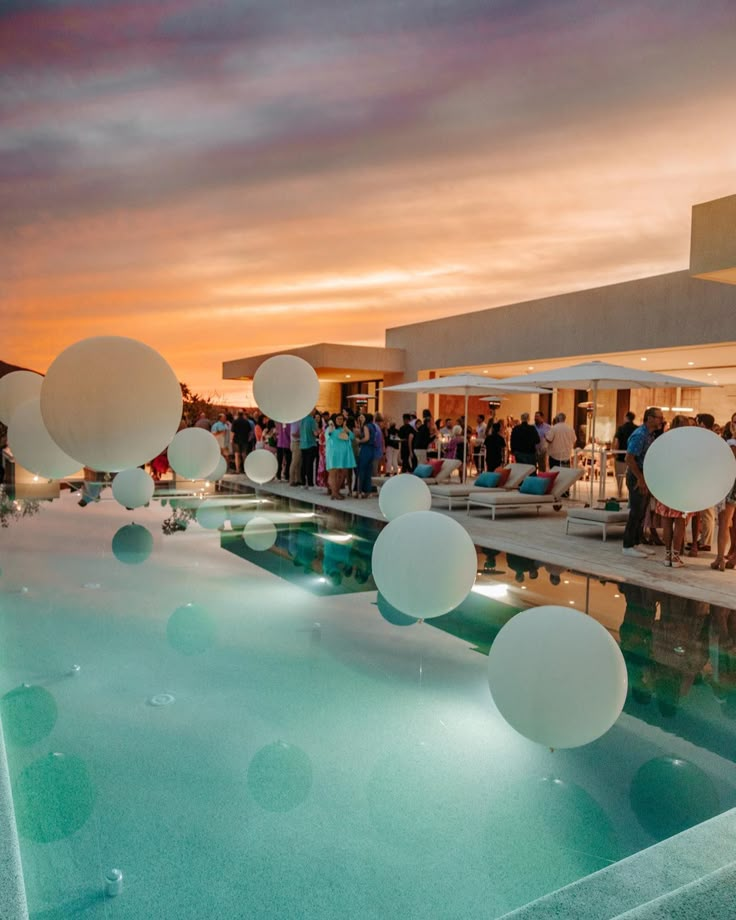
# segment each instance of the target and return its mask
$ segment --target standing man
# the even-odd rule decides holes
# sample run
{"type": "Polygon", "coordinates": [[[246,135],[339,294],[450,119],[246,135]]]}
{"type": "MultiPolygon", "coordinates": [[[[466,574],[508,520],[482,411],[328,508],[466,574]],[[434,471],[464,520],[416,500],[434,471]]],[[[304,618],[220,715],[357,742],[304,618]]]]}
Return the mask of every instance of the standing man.
{"type": "Polygon", "coordinates": [[[546,437],[547,433],[551,430],[551,426],[547,423],[544,414],[540,411],[536,411],[534,418],[535,427],[539,435],[539,442],[537,446],[536,453],[537,466],[539,471],[545,471],[547,468],[547,450],[548,450],[546,437]]]}
{"type": "Polygon", "coordinates": [[[487,427],[484,414],[478,414],[476,420],[475,437],[473,447],[473,460],[478,476],[483,472],[484,462],[484,458],[483,447],[487,432],[487,427]]]}
{"type": "Polygon", "coordinates": [[[510,446],[511,452],[514,456],[517,463],[536,465],[537,455],[537,446],[540,440],[539,435],[535,427],[529,424],[529,413],[522,413],[520,423],[513,428],[511,432],[510,446]]]}
{"type": "Polygon", "coordinates": [[[559,413],[555,418],[553,425],[548,427],[545,437],[550,469],[561,467],[569,468],[571,455],[577,439],[574,429],[566,423],[566,417],[565,413],[559,413]]]}
{"type": "Polygon", "coordinates": [[[644,414],[644,422],[629,437],[625,458],[627,467],[626,482],[629,495],[629,515],[623,540],[623,555],[644,558],[656,552],[641,543],[642,527],[650,494],[643,476],[644,458],[655,437],[657,431],[661,430],[664,420],[662,410],[657,407],[649,407],[644,414]]]}
{"type": "Polygon", "coordinates": [[[415,430],[411,423],[411,415],[406,412],[403,416],[403,423],[398,432],[400,444],[401,473],[411,473],[416,465],[416,460],[413,449],[414,442],[415,430]]]}
{"type": "MultiPolygon", "coordinates": [[[[692,519],[692,532],[693,538],[688,553],[688,557],[697,557],[699,551],[710,552],[713,541],[715,525],[715,509],[711,507],[697,512],[692,519]]],[[[696,426],[713,431],[715,423],[715,417],[709,413],[700,413],[696,415],[696,426]]]]}
{"type": "MultiPolygon", "coordinates": [[[[630,411],[626,413],[624,423],[616,430],[613,442],[613,451],[626,451],[629,438],[637,427],[634,421],[636,415],[630,411]]],[[[622,499],[622,489],[627,469],[625,458],[625,454],[614,454],[614,465],[618,494],[618,498],[622,499]]]]}
{"type": "Polygon", "coordinates": [[[317,439],[319,431],[313,412],[302,419],[300,426],[300,440],[302,467],[302,481],[305,488],[313,487],[315,483],[315,470],[318,454],[318,443],[317,439]]]}
{"type": "Polygon", "coordinates": [[[251,430],[249,423],[245,417],[244,411],[242,409],[237,412],[236,417],[232,423],[232,440],[236,473],[239,474],[243,472],[243,460],[248,452],[248,444],[251,430]]]}

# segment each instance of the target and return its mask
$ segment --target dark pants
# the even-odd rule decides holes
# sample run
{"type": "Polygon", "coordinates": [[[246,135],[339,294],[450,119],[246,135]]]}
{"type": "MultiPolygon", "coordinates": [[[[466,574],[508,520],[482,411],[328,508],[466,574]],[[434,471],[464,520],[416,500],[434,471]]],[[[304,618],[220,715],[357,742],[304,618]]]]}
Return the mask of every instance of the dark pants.
{"type": "Polygon", "coordinates": [[[416,465],[416,458],[412,450],[411,454],[407,443],[402,443],[401,446],[400,456],[401,460],[401,473],[412,473],[416,465]]]}
{"type": "Polygon", "coordinates": [[[570,461],[558,460],[554,458],[550,457],[549,460],[549,464],[551,469],[557,467],[566,468],[570,468],[570,461]]]}
{"type": "Polygon", "coordinates": [[[374,456],[374,449],[372,445],[368,445],[364,447],[361,447],[358,459],[358,492],[364,494],[370,494],[373,488],[372,483],[373,462],[374,456]]]}
{"type": "Polygon", "coordinates": [[[643,494],[637,486],[637,482],[634,476],[627,470],[626,477],[626,482],[629,495],[629,514],[624,534],[623,543],[624,548],[631,548],[641,543],[643,522],[649,501],[649,493],[643,494]]]}
{"type": "Polygon", "coordinates": [[[536,453],[530,453],[514,452],[515,459],[517,463],[530,464],[536,467],[536,459],[537,461],[536,453]]]}
{"type": "Polygon", "coordinates": [[[284,447],[277,447],[277,473],[276,478],[281,479],[282,478],[288,480],[289,476],[289,471],[291,463],[292,455],[291,449],[284,447]]]}
{"type": "Polygon", "coordinates": [[[302,455],[302,480],[304,485],[309,486],[314,486],[315,482],[315,467],[318,455],[318,446],[306,448],[302,447],[301,453],[302,455]]]}

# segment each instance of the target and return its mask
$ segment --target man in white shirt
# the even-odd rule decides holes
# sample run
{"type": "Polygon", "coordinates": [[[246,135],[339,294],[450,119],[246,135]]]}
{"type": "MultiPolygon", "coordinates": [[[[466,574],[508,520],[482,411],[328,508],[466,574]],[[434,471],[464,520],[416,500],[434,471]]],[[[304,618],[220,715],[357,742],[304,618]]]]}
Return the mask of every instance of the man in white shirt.
{"type": "Polygon", "coordinates": [[[565,413],[560,413],[554,418],[554,423],[545,434],[550,469],[557,467],[570,467],[570,459],[576,440],[576,435],[574,429],[566,423],[566,417],[565,413]]]}

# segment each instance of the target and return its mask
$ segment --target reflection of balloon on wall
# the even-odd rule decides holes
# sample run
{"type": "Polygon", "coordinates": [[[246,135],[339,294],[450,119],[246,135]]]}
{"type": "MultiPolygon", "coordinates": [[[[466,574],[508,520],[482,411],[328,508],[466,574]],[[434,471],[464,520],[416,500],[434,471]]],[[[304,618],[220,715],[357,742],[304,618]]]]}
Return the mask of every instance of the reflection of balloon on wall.
{"type": "Polygon", "coordinates": [[[20,773],[13,786],[13,794],[16,817],[19,833],[24,837],[38,843],[46,843],[66,838],[80,829],[92,814],[96,793],[85,762],[76,756],[59,753],[52,753],[33,762],[20,773]]]}
{"type": "Polygon", "coordinates": [[[718,793],[712,780],[703,770],[686,760],[669,756],[663,756],[648,761],[639,768],[632,781],[630,792],[631,806],[643,828],[655,839],[662,840],[698,824],[719,813],[720,805],[718,793]]]}
{"type": "Polygon", "coordinates": [[[136,467],[122,471],[116,475],[112,483],[112,492],[116,501],[125,508],[134,509],[148,504],[153,496],[155,485],[152,478],[142,469],[136,467]]]}
{"type": "Polygon", "coordinates": [[[114,472],[142,465],[160,454],[171,440],[180,424],[182,405],[181,389],[174,372],[162,356],[144,343],[126,337],[104,336],[82,340],[68,347],[51,363],[41,389],[41,412],[50,435],[63,451],[93,470],[114,472]]]}
{"type": "Polygon", "coordinates": [[[261,748],[253,757],[248,767],[247,784],[250,793],[260,806],[269,812],[284,812],[292,810],[306,800],[312,787],[312,769],[310,759],[300,747],[279,741],[261,748]]]}
{"type": "Polygon", "coordinates": [[[247,477],[252,481],[259,484],[264,484],[272,480],[277,473],[278,465],[276,456],[270,451],[263,449],[250,452],[246,458],[244,464],[244,471],[247,477]]]}
{"type": "Polygon", "coordinates": [[[167,450],[169,464],[176,474],[186,479],[195,480],[201,479],[214,470],[221,455],[220,448],[216,438],[207,430],[200,428],[185,428],[175,434],[167,450]]]}
{"type": "Polygon", "coordinates": [[[571,748],[589,743],[608,731],[622,711],[627,691],[627,671],[620,649],[608,632],[595,620],[573,609],[556,606],[544,606],[520,612],[503,626],[490,649],[488,668],[490,691],[500,714],[516,731],[533,741],[554,748],[571,748]]]}
{"type": "Polygon", "coordinates": [[[0,722],[6,739],[9,744],[20,746],[31,746],[49,734],[56,723],[58,711],[54,697],[49,691],[39,686],[25,684],[6,693],[0,700],[0,722]]]}
{"type": "Polygon", "coordinates": [[[452,518],[432,511],[417,511],[403,514],[384,527],[374,544],[372,556],[372,573],[378,589],[391,605],[405,614],[424,619],[443,615],[458,606],[471,590],[476,577],[477,559],[475,548],[466,530],[452,518]]]}
{"type": "Polygon", "coordinates": [[[299,421],[313,410],[319,398],[319,380],[312,366],[302,359],[293,355],[278,355],[264,361],[256,371],[253,381],[253,392],[256,403],[262,412],[274,421],[286,423],[299,421]]]}
{"type": "Polygon", "coordinates": [[[145,526],[134,524],[130,524],[122,527],[113,535],[112,546],[113,553],[118,560],[126,564],[139,564],[144,562],[151,554],[153,547],[153,537],[145,526]]]}
{"type": "Polygon", "coordinates": [[[80,463],[65,453],[52,438],[45,427],[38,398],[33,398],[20,404],[12,414],[8,427],[8,443],[18,464],[33,473],[45,479],[56,479],[71,475],[80,469],[80,463]]]}
{"type": "Polygon", "coordinates": [[[643,472],[648,488],[657,499],[668,507],[684,512],[697,511],[712,507],[726,496],[736,479],[736,461],[730,448],[723,439],[707,429],[687,426],[673,429],[659,436],[648,449],[645,458],[643,472]]]}
{"type": "Polygon", "coordinates": [[[267,551],[275,544],[277,537],[277,529],[273,522],[264,516],[254,516],[246,524],[243,531],[243,540],[249,548],[255,551],[267,551]]]}
{"type": "Polygon", "coordinates": [[[426,484],[420,477],[409,474],[402,474],[391,478],[384,484],[379,493],[379,508],[386,519],[391,521],[403,514],[414,511],[426,511],[431,508],[432,496],[426,484]]]}
{"type": "Polygon", "coordinates": [[[8,425],[13,414],[19,405],[32,399],[39,400],[43,378],[40,374],[23,370],[11,372],[0,377],[0,423],[8,425]]]}
{"type": "Polygon", "coordinates": [[[214,621],[209,613],[199,605],[190,603],[176,609],[171,615],[167,623],[167,640],[171,647],[182,654],[189,656],[203,653],[213,646],[216,638],[216,629],[214,621]]]}

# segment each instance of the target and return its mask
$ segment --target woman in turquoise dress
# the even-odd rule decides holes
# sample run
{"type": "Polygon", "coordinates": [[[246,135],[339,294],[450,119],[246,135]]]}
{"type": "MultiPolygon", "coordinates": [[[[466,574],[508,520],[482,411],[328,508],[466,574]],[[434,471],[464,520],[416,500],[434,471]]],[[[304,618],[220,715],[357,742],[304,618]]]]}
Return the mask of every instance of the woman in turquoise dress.
{"type": "Polygon", "coordinates": [[[341,492],[349,471],[356,467],[356,462],[353,447],[354,433],[345,427],[345,420],[343,414],[336,414],[334,421],[334,428],[330,425],[325,433],[325,459],[330,495],[333,500],[340,500],[345,499],[341,492]]]}

